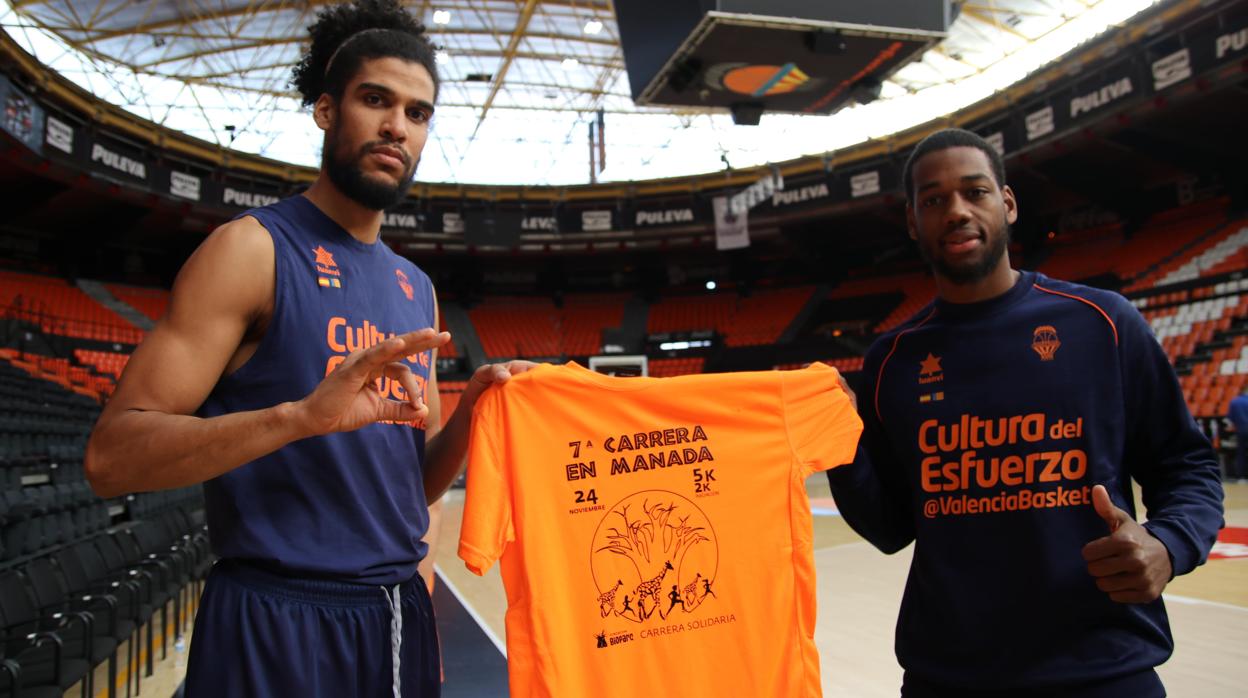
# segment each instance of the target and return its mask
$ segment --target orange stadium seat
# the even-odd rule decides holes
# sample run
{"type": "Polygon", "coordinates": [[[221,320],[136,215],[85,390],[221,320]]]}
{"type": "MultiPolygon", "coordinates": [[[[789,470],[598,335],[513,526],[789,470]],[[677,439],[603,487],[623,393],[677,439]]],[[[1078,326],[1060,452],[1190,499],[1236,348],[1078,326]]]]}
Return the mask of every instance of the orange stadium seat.
{"type": "Polygon", "coordinates": [[[112,376],[116,379],[119,379],[125,366],[128,362],[130,355],[110,352],[78,349],[74,351],[75,359],[85,365],[93,367],[99,373],[112,376]]]}
{"type": "Polygon", "coordinates": [[[650,333],[705,330],[713,330],[723,335],[727,346],[752,346],[774,343],[813,295],[813,287],[804,286],[792,288],[759,290],[748,296],[725,292],[708,295],[686,295],[667,297],[651,306],[647,328],[650,333]]]}
{"type": "Polygon", "coordinates": [[[133,307],[154,321],[161,319],[167,310],[170,297],[169,291],[163,289],[134,287],[115,284],[106,284],[108,289],[115,297],[133,307]]]}
{"type": "MultiPolygon", "coordinates": [[[[452,340],[437,351],[439,358],[456,358],[460,355],[455,345],[458,338],[452,336],[452,340]]],[[[440,331],[448,331],[444,313],[439,309],[438,315],[440,331]]]]}
{"type": "Polygon", "coordinates": [[[1226,221],[1226,199],[1216,199],[1167,211],[1152,217],[1122,250],[1113,268],[1122,279],[1135,279],[1123,290],[1128,293],[1161,284],[1167,275],[1179,269],[1197,256],[1216,245],[1222,233],[1212,236],[1189,248],[1184,249],[1226,221]]]}
{"type": "Polygon", "coordinates": [[[445,426],[457,407],[463,392],[467,384],[465,381],[439,381],[438,386],[438,390],[440,399],[441,417],[441,426],[445,426]]]}
{"type": "Polygon", "coordinates": [[[491,358],[549,358],[593,355],[599,353],[603,329],[621,326],[627,294],[576,294],[566,297],[563,308],[556,308],[552,300],[545,298],[508,297],[490,298],[468,312],[487,356],[491,358]]]}
{"type": "Polygon", "coordinates": [[[1108,273],[1112,270],[1114,259],[1121,254],[1126,243],[1122,236],[1122,225],[1116,223],[1072,234],[1069,240],[1060,240],[1049,246],[1051,255],[1036,269],[1053,278],[1074,281],[1108,273]]]}
{"type": "Polygon", "coordinates": [[[549,298],[528,298],[514,297],[488,299],[476,307],[469,310],[469,314],[487,356],[491,358],[505,358],[524,357],[531,358],[560,356],[560,343],[558,335],[558,312],[549,298]]]}
{"type": "Polygon", "coordinates": [[[577,294],[567,296],[560,317],[560,328],[562,332],[562,356],[589,356],[600,353],[602,341],[602,333],[604,329],[621,327],[627,294],[577,294]]]}
{"type": "Polygon", "coordinates": [[[16,318],[38,324],[45,333],[123,344],[137,344],[145,333],[85,294],[82,290],[57,278],[3,271],[0,275],[0,315],[16,318]]]}
{"type": "MultiPolygon", "coordinates": [[[[843,358],[827,359],[821,361],[821,362],[836,369],[843,374],[850,373],[862,370],[864,359],[863,357],[841,357],[843,358]]],[[[810,361],[803,363],[791,363],[778,365],[774,367],[777,370],[796,370],[803,369],[811,365],[810,361]]]]}
{"type": "Polygon", "coordinates": [[[875,332],[885,332],[897,326],[918,312],[931,301],[935,293],[934,281],[927,273],[916,272],[907,274],[860,278],[845,280],[828,294],[830,299],[843,299],[890,293],[900,293],[904,298],[875,328],[875,332]]]}
{"type": "Polygon", "coordinates": [[[682,357],[678,358],[660,358],[648,360],[648,374],[652,377],[670,377],[702,373],[705,361],[704,357],[682,357]]]}

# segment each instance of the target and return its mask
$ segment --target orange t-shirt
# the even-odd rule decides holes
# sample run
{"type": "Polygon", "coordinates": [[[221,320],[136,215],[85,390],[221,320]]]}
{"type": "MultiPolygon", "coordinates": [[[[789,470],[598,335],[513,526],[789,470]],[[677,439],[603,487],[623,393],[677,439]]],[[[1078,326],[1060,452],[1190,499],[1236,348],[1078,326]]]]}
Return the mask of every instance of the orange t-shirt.
{"type": "Polygon", "coordinates": [[[813,640],[816,590],[812,551],[812,521],[804,484],[810,474],[852,461],[862,424],[831,368],[819,363],[805,370],[715,374],[667,378],[613,378],[572,365],[537,367],[484,394],[473,413],[467,495],[459,554],[471,570],[482,575],[499,558],[508,600],[506,626],[511,696],[555,698],[781,696],[790,698],[820,696],[819,663],[813,640]]]}

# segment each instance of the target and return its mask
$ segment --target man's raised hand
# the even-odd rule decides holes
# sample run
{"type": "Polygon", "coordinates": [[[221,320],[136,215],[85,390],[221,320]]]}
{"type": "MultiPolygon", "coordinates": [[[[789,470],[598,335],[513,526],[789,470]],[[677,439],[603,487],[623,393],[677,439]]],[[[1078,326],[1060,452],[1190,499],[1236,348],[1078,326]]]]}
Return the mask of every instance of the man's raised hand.
{"type": "Polygon", "coordinates": [[[309,436],[351,431],[379,421],[423,421],[428,414],[414,375],[400,359],[444,346],[450,339],[450,334],[427,328],[387,339],[371,347],[353,352],[323,380],[312,393],[295,404],[297,414],[309,436]],[[378,382],[383,377],[399,382],[407,396],[407,401],[389,399],[380,393],[378,382]]]}

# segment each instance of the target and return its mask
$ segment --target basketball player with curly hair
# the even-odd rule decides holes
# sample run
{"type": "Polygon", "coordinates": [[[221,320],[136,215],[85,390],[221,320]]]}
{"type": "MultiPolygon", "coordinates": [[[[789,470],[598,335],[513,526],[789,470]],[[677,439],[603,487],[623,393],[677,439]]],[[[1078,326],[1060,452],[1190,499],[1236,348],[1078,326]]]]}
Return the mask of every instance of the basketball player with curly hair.
{"type": "Polygon", "coordinates": [[[433,47],[420,24],[393,0],[361,0],[324,9],[310,28],[311,44],[292,80],[324,135],[321,171],[306,192],[243,214],[214,231],[184,265],[174,285],[169,312],[136,350],[88,445],[86,467],[94,490],[104,497],[204,483],[207,519],[218,562],[209,577],[194,632],[186,685],[188,698],[438,696],[438,648],[430,597],[416,567],[426,553],[427,507],[448,488],[463,464],[472,407],[485,389],[528,367],[524,362],[479,367],[455,412],[442,430],[436,378],[436,350],[450,339],[439,331],[434,290],[427,274],[378,240],[383,211],[405,197],[425,144],[439,86],[433,47]]]}

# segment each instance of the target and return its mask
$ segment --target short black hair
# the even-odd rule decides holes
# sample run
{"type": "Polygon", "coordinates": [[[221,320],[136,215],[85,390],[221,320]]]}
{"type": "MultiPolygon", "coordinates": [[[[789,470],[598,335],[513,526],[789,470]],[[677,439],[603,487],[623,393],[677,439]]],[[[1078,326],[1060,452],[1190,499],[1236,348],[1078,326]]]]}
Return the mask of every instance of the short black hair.
{"type": "Polygon", "coordinates": [[[974,147],[985,153],[998,186],[1003,188],[1006,184],[1005,168],[1001,154],[989,143],[976,133],[963,129],[951,128],[938,131],[922,139],[911,153],[904,166],[903,182],[907,201],[912,203],[915,197],[913,177],[913,169],[918,160],[927,154],[956,147],[974,147]]]}
{"type": "Polygon", "coordinates": [[[401,6],[397,0],[355,0],[349,4],[333,5],[319,12],[316,20],[308,29],[311,39],[310,47],[292,71],[291,85],[299,91],[304,106],[312,106],[323,93],[339,100],[346,86],[364,61],[379,58],[394,57],[420,64],[427,69],[433,79],[435,99],[440,85],[436,65],[436,49],[428,37],[424,25],[401,6]]]}

